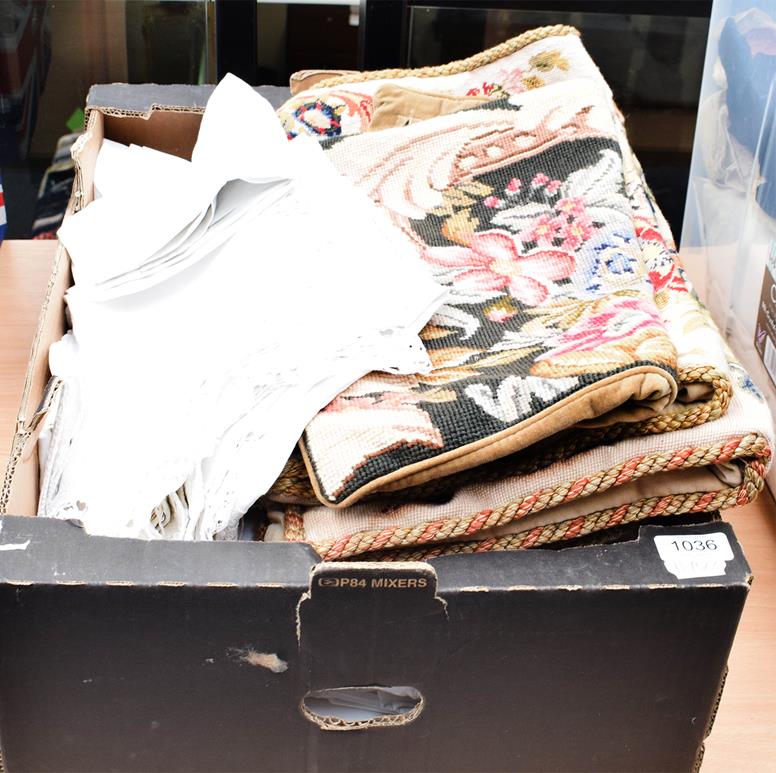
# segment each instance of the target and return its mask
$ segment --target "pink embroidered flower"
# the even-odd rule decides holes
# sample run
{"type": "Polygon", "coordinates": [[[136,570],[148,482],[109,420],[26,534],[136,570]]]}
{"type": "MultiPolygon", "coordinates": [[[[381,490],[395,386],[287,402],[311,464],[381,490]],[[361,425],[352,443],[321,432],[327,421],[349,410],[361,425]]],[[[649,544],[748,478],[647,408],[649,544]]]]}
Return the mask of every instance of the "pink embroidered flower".
{"type": "Polygon", "coordinates": [[[491,195],[483,199],[483,205],[490,208],[496,208],[502,203],[500,199],[493,195],[491,195]]]}
{"type": "Polygon", "coordinates": [[[526,90],[522,82],[523,76],[523,71],[517,67],[512,70],[502,69],[496,75],[496,79],[503,89],[510,94],[519,93],[526,90]]]}
{"type": "Polygon", "coordinates": [[[537,173],[534,177],[531,183],[532,187],[540,187],[545,185],[550,182],[550,178],[546,175],[542,173],[537,173]]]}
{"type": "Polygon", "coordinates": [[[561,230],[566,227],[566,222],[562,218],[554,217],[549,214],[544,214],[535,219],[530,227],[521,234],[522,240],[526,242],[535,242],[540,246],[553,246],[553,242],[557,237],[561,235],[561,230]]]}
{"type": "Polygon", "coordinates": [[[522,187],[522,183],[520,179],[516,178],[512,178],[505,188],[505,192],[508,194],[516,194],[520,191],[522,187]]]}
{"type": "Polygon", "coordinates": [[[453,284],[462,291],[479,292],[507,291],[516,299],[527,305],[535,306],[547,299],[552,291],[552,281],[568,278],[575,268],[574,256],[559,250],[533,250],[525,254],[520,254],[515,238],[506,231],[492,230],[472,235],[468,247],[433,247],[428,249],[425,257],[431,263],[441,267],[462,269],[453,279],[453,284]]]}
{"type": "Polygon", "coordinates": [[[557,192],[561,185],[561,181],[557,180],[552,180],[546,185],[545,190],[548,195],[553,195],[557,192]]]}
{"type": "Polygon", "coordinates": [[[642,298],[614,298],[606,310],[581,318],[567,330],[561,333],[553,342],[554,348],[536,358],[538,361],[552,358],[574,351],[592,351],[603,345],[620,341],[633,337],[637,332],[654,327],[656,332],[663,330],[662,323],[655,308],[650,307],[642,298]]]}
{"type": "Polygon", "coordinates": [[[564,241],[560,244],[561,249],[573,251],[577,249],[582,243],[591,237],[593,230],[590,221],[586,218],[576,218],[571,222],[566,224],[561,233],[564,241]]]}
{"type": "Polygon", "coordinates": [[[557,212],[561,212],[567,215],[577,217],[585,215],[585,208],[583,199],[578,197],[574,197],[572,198],[564,198],[560,199],[555,203],[554,208],[557,212]]]}

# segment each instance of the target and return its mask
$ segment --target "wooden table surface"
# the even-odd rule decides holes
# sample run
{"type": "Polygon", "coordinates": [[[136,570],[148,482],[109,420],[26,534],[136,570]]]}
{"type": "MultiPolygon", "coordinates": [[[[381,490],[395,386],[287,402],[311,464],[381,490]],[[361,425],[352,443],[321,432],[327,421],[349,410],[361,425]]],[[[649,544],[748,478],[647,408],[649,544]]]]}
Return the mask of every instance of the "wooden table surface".
{"type": "Polygon", "coordinates": [[[776,770],[776,506],[767,488],[753,504],[725,511],[724,516],[733,526],[755,577],[729,660],[729,673],[716,719],[711,734],[707,740],[702,773],[771,773],[776,770]]]}
{"type": "MultiPolygon", "coordinates": [[[[776,770],[776,506],[767,491],[752,505],[727,511],[724,518],[732,523],[753,571],[755,578],[729,662],[730,671],[717,717],[711,735],[707,741],[702,773],[770,773],[776,770]]],[[[44,296],[56,243],[49,241],[5,242],[0,249],[0,312],[3,332],[0,336],[0,463],[4,468],[12,437],[24,379],[24,372],[37,321],[40,305],[44,296]]]]}
{"type": "Polygon", "coordinates": [[[11,446],[24,383],[26,369],[42,303],[45,295],[57,244],[56,240],[31,240],[27,241],[5,241],[0,248],[0,410],[0,468],[4,472],[11,446]]]}

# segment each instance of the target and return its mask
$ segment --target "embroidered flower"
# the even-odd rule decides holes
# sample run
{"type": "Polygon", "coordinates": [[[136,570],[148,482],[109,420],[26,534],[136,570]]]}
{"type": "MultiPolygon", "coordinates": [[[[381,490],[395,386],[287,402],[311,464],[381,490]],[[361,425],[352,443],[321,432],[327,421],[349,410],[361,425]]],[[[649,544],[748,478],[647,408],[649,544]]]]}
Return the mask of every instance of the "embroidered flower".
{"type": "Polygon", "coordinates": [[[537,357],[537,361],[552,359],[569,352],[592,351],[604,345],[632,338],[640,331],[651,329],[663,331],[662,323],[655,308],[650,306],[642,298],[616,297],[608,300],[603,310],[589,315],[584,315],[567,330],[561,333],[553,342],[554,348],[537,357]]]}
{"type": "Polygon", "coordinates": [[[509,311],[499,308],[495,308],[485,312],[486,318],[493,322],[503,322],[508,320],[514,316],[516,312],[509,311]]]}
{"type": "Polygon", "coordinates": [[[502,69],[496,74],[496,80],[500,83],[503,90],[511,94],[524,91],[523,78],[523,72],[519,67],[512,70],[502,69]]]}
{"type": "Polygon", "coordinates": [[[278,113],[287,136],[312,135],[321,139],[350,133],[363,131],[369,123],[372,113],[372,97],[348,91],[334,91],[320,97],[300,96],[289,101],[278,113]]]}
{"type": "Polygon", "coordinates": [[[543,173],[537,173],[533,179],[531,185],[535,188],[545,187],[545,193],[548,195],[554,195],[558,191],[562,184],[560,180],[553,179],[551,180],[548,176],[543,173]]]}
{"type": "Polygon", "coordinates": [[[456,247],[431,247],[426,254],[426,259],[437,266],[461,269],[452,280],[455,287],[468,292],[489,292],[506,290],[516,299],[527,305],[535,306],[546,300],[553,291],[552,282],[570,277],[575,267],[574,256],[559,250],[533,250],[525,254],[520,254],[515,238],[506,231],[492,230],[472,235],[468,248],[456,247]]]}
{"type": "Polygon", "coordinates": [[[337,104],[330,104],[321,99],[301,104],[294,112],[293,116],[297,121],[305,126],[310,133],[325,137],[339,136],[341,132],[341,118],[345,105],[337,104]]]}
{"type": "Polygon", "coordinates": [[[520,179],[516,178],[512,178],[505,188],[505,192],[510,195],[513,195],[519,193],[522,187],[522,183],[520,179]]]}
{"type": "Polygon", "coordinates": [[[680,270],[669,253],[662,260],[648,271],[649,280],[656,294],[661,292],[667,288],[675,292],[689,292],[686,282],[683,277],[680,270]]]}
{"type": "Polygon", "coordinates": [[[569,69],[569,62],[563,57],[559,51],[555,50],[547,50],[533,56],[528,60],[531,67],[544,72],[557,68],[565,71],[569,69]]]}
{"type": "Polygon", "coordinates": [[[536,75],[532,75],[523,78],[522,83],[526,90],[536,89],[544,86],[544,81],[536,75]]]}
{"type": "Polygon", "coordinates": [[[580,279],[586,293],[598,295],[605,284],[612,290],[612,281],[618,288],[624,285],[631,286],[640,277],[645,279],[638,251],[632,243],[634,237],[630,234],[604,230],[603,232],[599,231],[586,245],[589,255],[593,256],[593,260],[586,261],[587,266],[581,273],[580,279]],[[617,282],[615,277],[621,277],[625,282],[617,282]]]}
{"type": "Polygon", "coordinates": [[[567,225],[565,220],[548,214],[544,214],[535,219],[530,227],[521,233],[521,237],[524,242],[534,242],[540,246],[553,246],[553,242],[557,237],[562,235],[562,231],[567,225]]]}
{"type": "Polygon", "coordinates": [[[577,218],[566,224],[561,231],[561,235],[563,240],[560,246],[562,250],[576,250],[585,241],[591,237],[593,230],[590,221],[586,218],[577,218]]]}
{"type": "Polygon", "coordinates": [[[579,197],[574,197],[572,198],[564,198],[560,199],[554,204],[554,208],[557,212],[561,212],[569,216],[579,217],[585,215],[585,208],[583,199],[579,197]]]}
{"type": "Polygon", "coordinates": [[[496,208],[502,203],[500,199],[493,195],[491,195],[483,199],[483,205],[489,208],[496,208]]]}
{"type": "Polygon", "coordinates": [[[367,458],[376,457],[396,447],[395,431],[400,426],[402,442],[409,446],[441,449],[445,441],[431,416],[418,404],[423,396],[419,391],[412,392],[399,381],[387,386],[401,391],[385,391],[370,395],[358,393],[375,386],[373,377],[368,376],[356,382],[327,406],[310,426],[310,437],[326,461],[317,469],[324,470],[330,480],[345,480],[363,461],[359,454],[365,453],[367,458]],[[361,442],[356,445],[342,442],[342,438],[360,436],[361,442]]]}
{"type": "Polygon", "coordinates": [[[665,244],[665,240],[661,233],[646,218],[640,217],[635,217],[635,231],[637,236],[642,240],[659,242],[661,244],[665,244]]]}
{"type": "Polygon", "coordinates": [[[483,82],[479,87],[473,87],[467,91],[467,96],[492,96],[503,89],[499,84],[483,82]]]}
{"type": "Polygon", "coordinates": [[[486,318],[493,322],[501,323],[510,319],[516,315],[519,309],[514,305],[509,298],[501,298],[486,307],[484,313],[486,318]]]}
{"type": "Polygon", "coordinates": [[[604,262],[607,268],[614,274],[631,274],[635,273],[634,269],[638,264],[637,258],[613,247],[613,249],[608,252],[604,262]]]}

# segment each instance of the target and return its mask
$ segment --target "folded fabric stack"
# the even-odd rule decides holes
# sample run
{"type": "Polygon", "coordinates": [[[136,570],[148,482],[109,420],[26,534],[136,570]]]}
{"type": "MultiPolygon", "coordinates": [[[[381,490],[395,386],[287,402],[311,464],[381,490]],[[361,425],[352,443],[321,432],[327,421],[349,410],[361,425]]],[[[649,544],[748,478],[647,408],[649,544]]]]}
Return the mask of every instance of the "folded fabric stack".
{"type": "Polygon", "coordinates": [[[207,539],[234,531],[238,521],[275,480],[308,421],[341,391],[372,370],[406,374],[427,371],[432,367],[418,334],[446,295],[411,243],[366,196],[336,170],[317,143],[304,137],[289,143],[270,104],[237,78],[227,76],[208,101],[191,162],[147,148],[104,142],[95,167],[96,200],[66,220],[59,234],[71,257],[75,283],[66,296],[73,330],[50,348],[50,367],[56,381],[38,449],[42,467],[39,515],[78,520],[91,533],[119,536],[207,539]]]}
{"type": "Polygon", "coordinates": [[[761,489],[772,446],[772,421],[760,393],[735,360],[680,269],[670,231],[649,191],[609,89],[572,27],[552,27],[532,31],[467,60],[442,67],[345,75],[324,81],[297,95],[278,111],[288,136],[309,135],[319,139],[333,165],[380,205],[449,290],[448,299],[421,333],[434,369],[422,375],[368,374],[344,391],[308,424],[299,448],[269,493],[269,540],[309,541],[324,558],[420,558],[450,553],[531,547],[661,515],[710,511],[750,501],[761,489]]]}

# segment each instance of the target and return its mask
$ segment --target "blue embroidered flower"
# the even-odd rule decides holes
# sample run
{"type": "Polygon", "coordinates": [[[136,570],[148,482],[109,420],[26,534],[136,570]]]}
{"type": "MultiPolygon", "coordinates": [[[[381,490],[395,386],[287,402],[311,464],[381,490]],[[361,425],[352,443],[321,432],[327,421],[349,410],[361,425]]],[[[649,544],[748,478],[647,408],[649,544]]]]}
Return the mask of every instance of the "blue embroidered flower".
{"type": "Polygon", "coordinates": [[[743,367],[738,363],[734,362],[730,362],[731,373],[736,380],[739,386],[750,393],[761,401],[764,401],[764,396],[743,367]]]}
{"type": "Polygon", "coordinates": [[[631,235],[613,232],[591,240],[586,246],[593,251],[593,255],[588,262],[588,266],[581,278],[584,283],[584,292],[597,296],[602,291],[604,271],[611,274],[621,275],[626,274],[635,274],[639,265],[637,257],[622,249],[634,239],[631,235]]]}
{"type": "Polygon", "coordinates": [[[608,269],[614,274],[635,273],[635,268],[637,261],[635,257],[620,251],[615,251],[607,254],[605,262],[608,269]]]}

